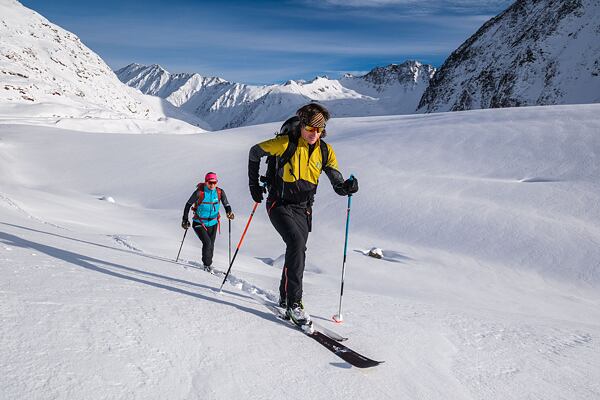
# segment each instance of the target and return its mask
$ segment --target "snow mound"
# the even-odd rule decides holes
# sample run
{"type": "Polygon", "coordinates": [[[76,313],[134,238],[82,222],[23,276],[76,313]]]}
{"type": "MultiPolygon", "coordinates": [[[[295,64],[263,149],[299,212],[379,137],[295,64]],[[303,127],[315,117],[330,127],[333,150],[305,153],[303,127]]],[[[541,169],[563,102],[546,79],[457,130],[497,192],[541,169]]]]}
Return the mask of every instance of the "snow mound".
{"type": "Polygon", "coordinates": [[[104,201],[111,203],[115,203],[115,201],[113,197],[109,196],[102,196],[98,199],[104,201]]]}

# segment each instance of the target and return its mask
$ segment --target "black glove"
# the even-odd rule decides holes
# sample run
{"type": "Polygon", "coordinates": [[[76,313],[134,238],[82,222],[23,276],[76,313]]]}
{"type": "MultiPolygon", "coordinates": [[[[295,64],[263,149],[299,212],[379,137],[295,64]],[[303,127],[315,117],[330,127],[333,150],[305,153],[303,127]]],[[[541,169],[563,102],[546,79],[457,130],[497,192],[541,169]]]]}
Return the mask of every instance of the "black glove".
{"type": "Polygon", "coordinates": [[[352,177],[343,182],[343,188],[345,192],[349,195],[357,192],[359,188],[358,186],[358,182],[356,177],[352,177]]]}
{"type": "Polygon", "coordinates": [[[263,199],[263,195],[266,191],[264,187],[263,186],[255,185],[250,185],[249,187],[251,195],[254,201],[258,203],[261,203],[263,199]]]}
{"type": "Polygon", "coordinates": [[[181,227],[184,229],[188,229],[190,227],[190,223],[188,219],[184,217],[182,220],[181,227]]]}

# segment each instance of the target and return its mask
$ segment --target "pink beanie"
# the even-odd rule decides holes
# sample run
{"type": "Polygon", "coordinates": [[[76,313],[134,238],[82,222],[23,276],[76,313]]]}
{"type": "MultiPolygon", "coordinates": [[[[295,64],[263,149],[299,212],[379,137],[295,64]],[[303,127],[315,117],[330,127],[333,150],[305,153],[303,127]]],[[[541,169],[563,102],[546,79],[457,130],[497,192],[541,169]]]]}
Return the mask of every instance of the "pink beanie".
{"type": "Polygon", "coordinates": [[[205,182],[214,181],[218,181],[217,174],[213,172],[208,172],[205,176],[205,182]]]}

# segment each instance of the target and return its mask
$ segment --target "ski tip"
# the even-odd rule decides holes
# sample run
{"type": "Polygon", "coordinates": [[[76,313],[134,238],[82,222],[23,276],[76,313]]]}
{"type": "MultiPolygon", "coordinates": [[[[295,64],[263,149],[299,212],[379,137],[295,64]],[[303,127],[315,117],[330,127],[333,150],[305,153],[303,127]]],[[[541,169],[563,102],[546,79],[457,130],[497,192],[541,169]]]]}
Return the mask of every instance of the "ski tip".
{"type": "Polygon", "coordinates": [[[384,361],[380,361],[370,360],[370,362],[359,366],[360,365],[356,365],[356,367],[363,369],[370,368],[377,366],[383,363],[384,363],[384,361]]]}

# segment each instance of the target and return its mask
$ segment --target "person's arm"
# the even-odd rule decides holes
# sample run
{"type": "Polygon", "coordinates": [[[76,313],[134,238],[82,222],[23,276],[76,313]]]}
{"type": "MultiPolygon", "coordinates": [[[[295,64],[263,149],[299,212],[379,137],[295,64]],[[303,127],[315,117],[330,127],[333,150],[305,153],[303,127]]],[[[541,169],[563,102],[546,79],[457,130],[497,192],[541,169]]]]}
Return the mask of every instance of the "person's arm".
{"type": "Polygon", "coordinates": [[[232,214],[232,208],[229,203],[225,192],[222,188],[221,191],[221,202],[225,208],[226,213],[228,216],[231,212],[232,214]]]}
{"type": "Polygon", "coordinates": [[[262,200],[265,189],[260,186],[259,179],[260,159],[265,156],[281,156],[285,151],[289,142],[289,136],[281,136],[257,144],[252,147],[249,152],[248,171],[249,187],[253,201],[260,203],[262,200]]]}
{"type": "Polygon", "coordinates": [[[332,147],[328,144],[329,151],[328,154],[328,160],[327,164],[323,169],[329,179],[334,190],[337,194],[341,196],[345,196],[354,193],[358,191],[358,181],[354,176],[352,179],[344,180],[343,176],[339,170],[337,161],[335,153],[332,147]]]}
{"type": "Polygon", "coordinates": [[[249,154],[249,163],[248,170],[249,182],[250,186],[259,184],[259,170],[261,158],[267,156],[281,156],[287,148],[289,141],[289,136],[280,136],[257,144],[251,147],[249,154]]]}
{"type": "Polygon", "coordinates": [[[192,206],[198,199],[198,195],[197,190],[195,190],[190,197],[186,203],[184,207],[183,215],[182,220],[182,226],[185,230],[190,225],[188,217],[189,213],[189,211],[192,206]]]}

